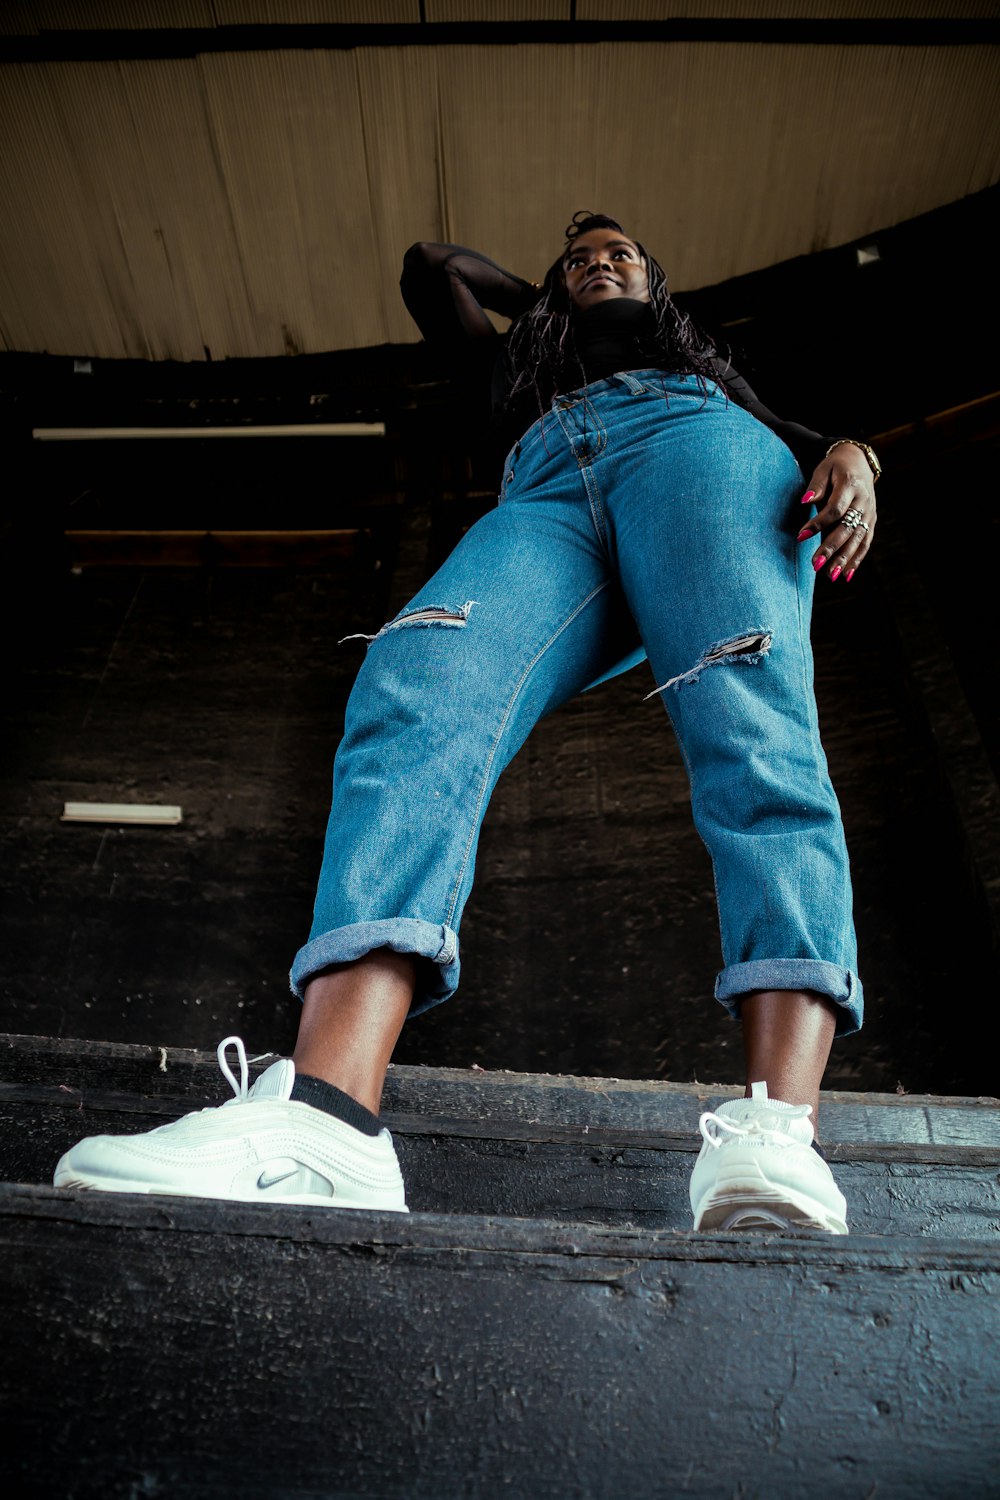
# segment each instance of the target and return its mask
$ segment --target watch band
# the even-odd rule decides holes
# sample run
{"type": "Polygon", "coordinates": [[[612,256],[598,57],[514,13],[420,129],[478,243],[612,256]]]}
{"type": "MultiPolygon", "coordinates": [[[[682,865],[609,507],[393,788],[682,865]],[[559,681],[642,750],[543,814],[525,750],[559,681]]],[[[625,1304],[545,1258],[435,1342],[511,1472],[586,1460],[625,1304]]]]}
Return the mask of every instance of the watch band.
{"type": "Polygon", "coordinates": [[[837,446],[848,443],[859,448],[864,454],[873,475],[873,482],[877,482],[882,473],[882,469],[878,459],[872,447],[863,441],[851,438],[843,438],[835,441],[826,451],[825,456],[829,456],[837,446]]]}

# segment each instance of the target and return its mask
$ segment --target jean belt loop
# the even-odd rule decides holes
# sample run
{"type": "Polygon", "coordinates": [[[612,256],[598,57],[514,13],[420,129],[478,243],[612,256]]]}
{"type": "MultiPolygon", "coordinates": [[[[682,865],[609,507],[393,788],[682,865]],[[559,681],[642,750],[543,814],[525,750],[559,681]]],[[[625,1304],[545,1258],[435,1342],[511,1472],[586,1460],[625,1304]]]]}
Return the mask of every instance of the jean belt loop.
{"type": "Polygon", "coordinates": [[[640,382],[631,372],[618,372],[615,378],[626,386],[629,391],[633,394],[642,394],[646,393],[647,387],[640,382]]]}

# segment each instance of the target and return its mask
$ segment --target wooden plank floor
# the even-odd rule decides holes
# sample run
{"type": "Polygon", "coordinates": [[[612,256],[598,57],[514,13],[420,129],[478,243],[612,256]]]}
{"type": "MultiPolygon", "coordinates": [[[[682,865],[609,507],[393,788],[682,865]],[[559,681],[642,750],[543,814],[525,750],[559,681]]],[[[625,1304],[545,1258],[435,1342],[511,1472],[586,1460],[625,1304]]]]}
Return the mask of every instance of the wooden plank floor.
{"type": "Polygon", "coordinates": [[[508,1494],[540,1500],[619,1500],[620,1496],[869,1497],[930,1500],[995,1494],[999,1246],[918,1239],[689,1235],[456,1216],[340,1213],[7,1187],[0,1190],[5,1468],[23,1494],[116,1497],[376,1497],[380,1500],[454,1500],[508,1494]]]}
{"type": "MultiPolygon", "coordinates": [[[[691,1225],[687,1185],[701,1136],[614,1126],[588,1126],[385,1113],[384,1122],[393,1131],[411,1209],[427,1212],[549,1218],[596,1224],[685,1229],[691,1225]]],[[[852,1233],[982,1239],[1000,1230],[1000,1148],[851,1142],[830,1146],[828,1153],[837,1181],[847,1196],[852,1233]]],[[[154,1128],[190,1110],[193,1100],[147,1099],[88,1091],[83,1095],[64,1086],[0,1084],[0,1179],[48,1184],[60,1155],[84,1135],[136,1133],[154,1128]]]]}
{"type": "MultiPolygon", "coordinates": [[[[401,1065],[390,1065],[383,1094],[382,1109],[392,1115],[437,1116],[468,1120],[536,1123],[694,1133],[701,1111],[742,1091],[742,1083],[685,1083],[401,1065]]],[[[215,1051],[0,1033],[0,1079],[12,1085],[40,1084],[110,1094],[189,1101],[188,1108],[225,1099],[228,1087],[220,1076],[215,1051]]],[[[871,1142],[1000,1147],[1000,1099],[824,1090],[820,1097],[823,1142],[871,1142]]],[[[259,1074],[275,1057],[271,1054],[251,1060],[251,1076],[259,1074]]]]}

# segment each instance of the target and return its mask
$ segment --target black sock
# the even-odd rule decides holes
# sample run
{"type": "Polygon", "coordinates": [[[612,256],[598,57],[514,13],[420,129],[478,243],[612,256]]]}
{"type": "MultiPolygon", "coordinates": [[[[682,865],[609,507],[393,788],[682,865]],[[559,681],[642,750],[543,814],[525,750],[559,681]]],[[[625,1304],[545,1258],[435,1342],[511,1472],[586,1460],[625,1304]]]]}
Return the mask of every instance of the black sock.
{"type": "Polygon", "coordinates": [[[317,1108],[339,1119],[368,1136],[377,1136],[381,1129],[379,1118],[357,1101],[333,1085],[311,1075],[297,1074],[289,1097],[317,1108]]]}

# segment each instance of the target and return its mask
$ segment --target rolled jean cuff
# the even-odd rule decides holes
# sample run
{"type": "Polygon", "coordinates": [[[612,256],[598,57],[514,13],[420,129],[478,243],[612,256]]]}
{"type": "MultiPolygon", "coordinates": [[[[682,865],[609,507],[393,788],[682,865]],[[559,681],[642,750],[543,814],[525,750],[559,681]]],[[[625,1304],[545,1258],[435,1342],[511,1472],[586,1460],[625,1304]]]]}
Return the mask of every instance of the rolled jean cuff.
{"type": "Polygon", "coordinates": [[[750,992],[773,990],[812,990],[832,1000],[838,1007],[836,1037],[849,1035],[861,1030],[863,1018],[863,989],[860,979],[851,971],[825,961],[805,959],[766,959],[730,965],[717,975],[714,995],[733,1017],[738,1017],[742,998],[750,992]]]}
{"type": "Polygon", "coordinates": [[[429,960],[417,966],[417,984],[409,1015],[418,1014],[451,997],[458,987],[460,967],[458,936],[450,927],[410,918],[392,918],[358,923],[324,932],[311,939],[296,954],[289,977],[292,992],[301,1000],[310,979],[329,966],[356,960],[379,948],[387,948],[429,960]]]}

